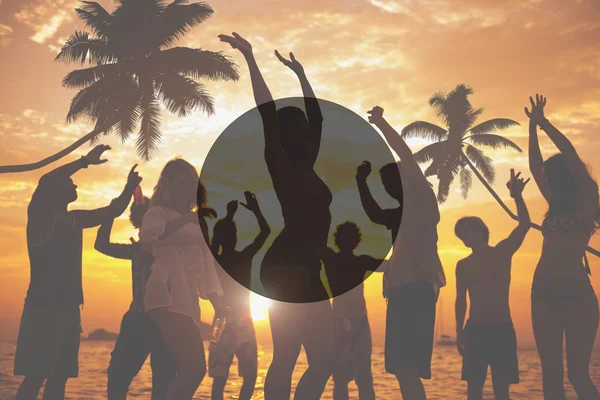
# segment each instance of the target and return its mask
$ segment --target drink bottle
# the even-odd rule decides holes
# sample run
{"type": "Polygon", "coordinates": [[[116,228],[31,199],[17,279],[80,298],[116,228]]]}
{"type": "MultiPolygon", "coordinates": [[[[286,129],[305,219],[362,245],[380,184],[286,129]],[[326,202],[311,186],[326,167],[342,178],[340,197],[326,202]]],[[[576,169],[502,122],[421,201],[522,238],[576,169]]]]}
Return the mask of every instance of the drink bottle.
{"type": "Polygon", "coordinates": [[[223,316],[216,317],[213,322],[212,327],[212,337],[210,340],[211,344],[212,344],[216,345],[219,341],[221,337],[227,323],[227,318],[225,315],[221,315],[223,316]]]}

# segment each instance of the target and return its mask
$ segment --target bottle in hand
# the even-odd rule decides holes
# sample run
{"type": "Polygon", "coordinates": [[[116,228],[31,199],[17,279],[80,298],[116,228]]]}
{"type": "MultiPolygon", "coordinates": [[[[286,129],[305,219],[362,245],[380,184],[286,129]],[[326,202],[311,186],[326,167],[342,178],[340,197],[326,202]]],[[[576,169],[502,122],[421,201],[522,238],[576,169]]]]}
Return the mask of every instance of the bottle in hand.
{"type": "Polygon", "coordinates": [[[221,337],[227,323],[227,317],[223,315],[222,316],[216,317],[213,322],[212,327],[212,338],[210,339],[210,343],[213,344],[217,344],[219,341],[221,337]]]}

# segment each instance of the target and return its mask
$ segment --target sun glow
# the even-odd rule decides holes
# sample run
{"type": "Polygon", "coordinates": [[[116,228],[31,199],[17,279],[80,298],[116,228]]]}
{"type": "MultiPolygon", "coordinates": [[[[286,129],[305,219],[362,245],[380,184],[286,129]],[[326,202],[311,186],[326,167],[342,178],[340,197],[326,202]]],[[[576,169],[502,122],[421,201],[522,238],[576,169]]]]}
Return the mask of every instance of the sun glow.
{"type": "Polygon", "coordinates": [[[271,300],[265,297],[252,293],[250,301],[251,307],[251,313],[253,321],[258,322],[267,320],[268,316],[268,309],[271,303],[271,300]]]}

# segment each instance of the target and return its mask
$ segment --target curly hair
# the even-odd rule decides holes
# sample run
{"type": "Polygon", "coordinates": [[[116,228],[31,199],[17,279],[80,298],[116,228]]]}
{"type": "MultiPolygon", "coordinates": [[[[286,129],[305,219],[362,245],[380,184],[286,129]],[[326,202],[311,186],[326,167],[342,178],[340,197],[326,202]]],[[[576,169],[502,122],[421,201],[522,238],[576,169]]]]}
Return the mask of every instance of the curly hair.
{"type": "Polygon", "coordinates": [[[348,221],[338,225],[337,224],[336,231],[334,234],[334,239],[335,245],[339,248],[341,248],[340,243],[349,245],[353,250],[357,248],[362,238],[362,234],[359,228],[355,222],[348,221]]]}

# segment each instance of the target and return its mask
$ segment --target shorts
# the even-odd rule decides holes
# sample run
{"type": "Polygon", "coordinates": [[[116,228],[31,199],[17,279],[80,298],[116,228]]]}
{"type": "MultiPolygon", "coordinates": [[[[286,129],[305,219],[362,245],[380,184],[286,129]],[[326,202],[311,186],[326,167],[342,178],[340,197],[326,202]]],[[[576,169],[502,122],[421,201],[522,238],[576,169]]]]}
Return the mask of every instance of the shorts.
{"type": "Polygon", "coordinates": [[[139,373],[149,354],[151,355],[152,382],[152,398],[165,398],[170,383],[176,372],[175,363],[155,323],[147,313],[129,311],[124,315],[115,347],[111,354],[108,370],[108,393],[115,394],[123,394],[127,393],[134,377],[139,373]]]}
{"type": "Polygon", "coordinates": [[[336,361],[336,366],[333,373],[333,382],[346,384],[358,378],[366,377],[368,380],[371,375],[371,361],[372,345],[370,328],[367,316],[359,318],[354,318],[336,319],[335,329],[336,361]]]}
{"type": "Polygon", "coordinates": [[[242,377],[256,375],[257,371],[257,345],[254,327],[251,316],[247,315],[242,317],[228,317],[226,325],[218,343],[210,343],[209,348],[208,371],[210,377],[220,377],[227,378],[229,374],[229,370],[232,364],[234,355],[238,358],[238,375],[242,377]]]}
{"type": "Polygon", "coordinates": [[[517,344],[515,331],[512,322],[497,324],[477,324],[468,322],[465,328],[465,350],[463,358],[462,375],[462,380],[473,382],[485,382],[488,366],[490,366],[493,381],[514,384],[519,382],[519,373],[517,353],[517,344]]]}
{"type": "Polygon", "coordinates": [[[53,377],[74,378],[78,377],[78,356],[80,343],[81,325],[79,306],[53,305],[45,306],[33,305],[25,303],[20,323],[14,365],[14,374],[30,377],[46,378],[53,377]]]}
{"type": "Polygon", "coordinates": [[[386,316],[385,349],[385,364],[386,372],[396,374],[400,368],[416,368],[420,377],[424,379],[431,379],[431,362],[433,347],[436,310],[436,297],[432,284],[426,281],[421,281],[387,289],[387,296],[388,302],[386,316]]]}

